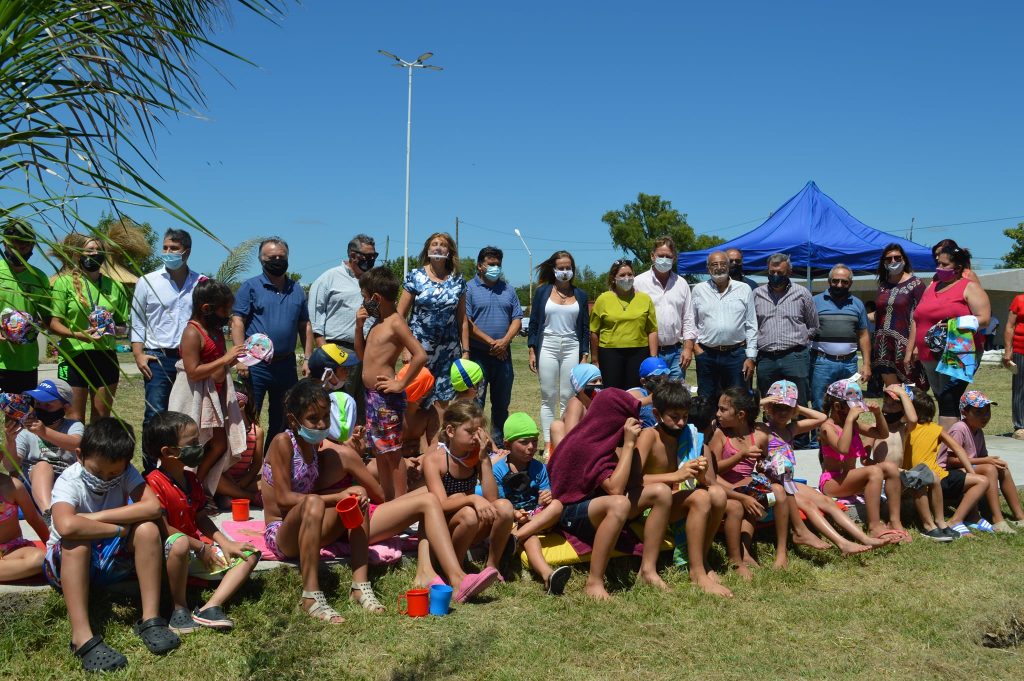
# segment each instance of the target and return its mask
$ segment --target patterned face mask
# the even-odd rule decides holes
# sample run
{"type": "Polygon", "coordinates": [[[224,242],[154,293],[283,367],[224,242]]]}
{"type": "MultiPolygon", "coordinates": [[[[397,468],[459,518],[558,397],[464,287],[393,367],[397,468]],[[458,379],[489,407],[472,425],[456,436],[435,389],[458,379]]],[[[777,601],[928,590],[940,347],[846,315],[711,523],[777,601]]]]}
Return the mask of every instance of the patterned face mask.
{"type": "Polygon", "coordinates": [[[110,490],[115,488],[121,484],[125,476],[124,472],[117,476],[109,480],[103,480],[90,472],[83,466],[81,479],[83,483],[90,492],[99,496],[105,496],[110,490]]]}

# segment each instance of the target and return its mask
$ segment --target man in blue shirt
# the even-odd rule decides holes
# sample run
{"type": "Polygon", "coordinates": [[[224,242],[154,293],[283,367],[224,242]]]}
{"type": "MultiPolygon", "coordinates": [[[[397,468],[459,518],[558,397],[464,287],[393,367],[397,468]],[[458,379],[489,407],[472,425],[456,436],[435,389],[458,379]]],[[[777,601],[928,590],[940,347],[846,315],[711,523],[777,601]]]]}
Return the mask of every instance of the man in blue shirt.
{"type": "Polygon", "coordinates": [[[858,372],[858,346],[863,356],[863,365],[859,372],[865,381],[871,376],[871,346],[866,309],[862,301],[850,294],[853,272],[844,264],[836,264],[829,273],[829,289],[813,297],[819,321],[818,333],[812,345],[813,364],[811,386],[811,397],[814,408],[820,411],[827,386],[836,381],[847,378],[858,372]]]}
{"type": "MultiPolygon", "coordinates": [[[[254,333],[264,333],[273,341],[274,355],[270,363],[261,362],[251,367],[238,366],[238,375],[244,379],[251,378],[252,394],[258,414],[262,407],[264,398],[269,392],[268,424],[266,431],[266,448],[274,436],[284,429],[283,395],[298,381],[295,355],[297,342],[302,342],[306,359],[313,353],[313,336],[308,314],[306,295],[301,286],[287,275],[289,250],[287,243],[276,237],[269,237],[261,243],[258,251],[263,273],[244,282],[236,293],[231,324],[232,341],[236,345],[244,344],[245,340],[254,333]]],[[[302,376],[308,375],[308,365],[304,359],[302,366],[302,376]]]]}
{"type": "Polygon", "coordinates": [[[470,359],[480,365],[484,374],[484,381],[478,389],[477,402],[483,408],[489,391],[491,395],[491,426],[492,438],[497,446],[503,446],[503,427],[508,414],[514,376],[509,345],[521,328],[522,310],[515,290],[501,279],[502,250],[488,245],[479,252],[477,260],[478,275],[468,282],[466,296],[466,314],[470,321],[470,359]]]}

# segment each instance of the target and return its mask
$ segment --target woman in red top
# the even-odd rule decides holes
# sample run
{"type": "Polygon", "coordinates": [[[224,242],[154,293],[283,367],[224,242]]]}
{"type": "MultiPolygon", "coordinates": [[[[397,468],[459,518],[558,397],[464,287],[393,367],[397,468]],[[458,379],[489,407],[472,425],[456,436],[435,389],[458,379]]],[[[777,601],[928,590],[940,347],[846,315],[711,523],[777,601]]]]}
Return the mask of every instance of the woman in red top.
{"type": "MultiPolygon", "coordinates": [[[[943,246],[938,249],[936,257],[936,275],[928,286],[914,312],[910,330],[910,337],[914,345],[912,352],[907,355],[904,362],[909,366],[917,359],[924,369],[939,407],[938,423],[946,430],[959,420],[959,400],[968,384],[960,380],[955,380],[936,370],[939,358],[931,352],[924,342],[926,332],[937,323],[965,315],[973,315],[978,318],[979,329],[984,329],[988,325],[990,317],[990,302],[987,294],[981,286],[965,277],[964,273],[970,263],[970,254],[967,250],[953,246],[943,246]]],[[[982,343],[983,336],[980,332],[975,334],[975,344],[982,343]]]]}
{"type": "Polygon", "coordinates": [[[1004,333],[1004,355],[1002,361],[1005,367],[1014,371],[1012,382],[1012,414],[1014,431],[1013,435],[1014,439],[1024,440],[1024,294],[1016,295],[1011,303],[1004,333]]]}

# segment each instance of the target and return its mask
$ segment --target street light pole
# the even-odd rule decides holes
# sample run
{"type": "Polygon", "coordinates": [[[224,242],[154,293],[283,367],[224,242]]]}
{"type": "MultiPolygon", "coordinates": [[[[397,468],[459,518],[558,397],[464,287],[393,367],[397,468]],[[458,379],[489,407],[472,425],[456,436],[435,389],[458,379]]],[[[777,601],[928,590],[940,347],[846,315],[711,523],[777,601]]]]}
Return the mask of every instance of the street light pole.
{"type": "MultiPolygon", "coordinates": [[[[529,304],[532,305],[533,289],[533,276],[532,253],[521,233],[519,229],[515,227],[514,231],[515,235],[519,238],[527,252],[529,257],[529,275],[528,279],[529,291],[529,304]]],[[[531,308],[531,317],[533,312],[531,308]]]]}
{"type": "Polygon", "coordinates": [[[442,67],[422,63],[434,54],[430,52],[422,54],[413,62],[406,61],[389,52],[382,50],[378,50],[379,53],[394,60],[396,67],[408,69],[407,137],[406,144],[404,237],[403,258],[403,275],[408,275],[410,194],[411,139],[412,86],[414,68],[420,68],[441,71],[442,67]]]}

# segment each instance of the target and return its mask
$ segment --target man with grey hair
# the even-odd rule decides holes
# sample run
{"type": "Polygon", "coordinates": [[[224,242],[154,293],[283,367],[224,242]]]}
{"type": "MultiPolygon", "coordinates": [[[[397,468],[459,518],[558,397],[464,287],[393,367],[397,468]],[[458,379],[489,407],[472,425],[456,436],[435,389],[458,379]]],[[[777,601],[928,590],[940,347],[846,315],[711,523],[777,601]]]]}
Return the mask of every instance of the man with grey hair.
{"type": "MultiPolygon", "coordinates": [[[[237,291],[230,321],[233,345],[243,345],[247,337],[255,333],[263,333],[270,337],[274,347],[274,355],[270,363],[260,362],[251,367],[238,366],[238,375],[244,379],[251,378],[252,397],[258,414],[262,407],[264,397],[269,394],[268,420],[265,444],[267,448],[273,437],[284,429],[283,395],[298,381],[295,352],[298,341],[303,344],[305,358],[309,357],[313,349],[313,337],[308,317],[306,295],[301,286],[287,275],[289,250],[287,243],[278,237],[269,237],[261,242],[258,252],[263,273],[245,281],[237,291]]],[[[308,364],[303,360],[302,373],[304,377],[308,372],[308,364]]]]}
{"type": "Polygon", "coordinates": [[[858,371],[858,346],[863,356],[862,376],[866,381],[871,375],[871,345],[866,308],[862,301],[851,294],[853,272],[845,265],[837,264],[830,270],[827,290],[813,297],[819,321],[818,333],[812,346],[813,360],[811,375],[811,399],[815,409],[821,410],[824,394],[828,386],[835,381],[849,377],[858,371]]]}
{"type": "Polygon", "coordinates": [[[789,254],[777,253],[767,258],[768,284],[754,289],[754,304],[758,324],[757,383],[758,391],[764,396],[773,382],[786,379],[797,385],[799,404],[806,405],[808,397],[809,357],[808,345],[818,332],[818,315],[810,292],[807,288],[791,282],[791,263],[789,254]]]}

